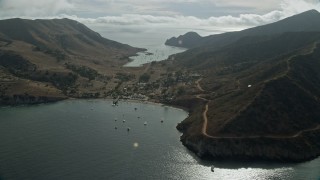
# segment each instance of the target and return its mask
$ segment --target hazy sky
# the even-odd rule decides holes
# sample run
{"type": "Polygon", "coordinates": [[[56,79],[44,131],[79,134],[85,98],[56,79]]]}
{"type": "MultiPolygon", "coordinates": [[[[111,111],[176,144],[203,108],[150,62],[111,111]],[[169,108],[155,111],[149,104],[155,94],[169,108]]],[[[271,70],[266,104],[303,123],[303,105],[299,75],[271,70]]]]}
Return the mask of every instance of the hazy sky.
{"type": "Polygon", "coordinates": [[[320,4],[319,0],[0,0],[0,18],[3,19],[14,17],[31,18],[60,18],[65,17],[77,20],[89,26],[98,29],[104,29],[105,27],[109,30],[128,32],[132,32],[150,29],[181,29],[181,31],[196,30],[203,30],[209,33],[214,33],[241,29],[273,22],[298,13],[311,9],[316,9],[320,12],[320,4]]]}

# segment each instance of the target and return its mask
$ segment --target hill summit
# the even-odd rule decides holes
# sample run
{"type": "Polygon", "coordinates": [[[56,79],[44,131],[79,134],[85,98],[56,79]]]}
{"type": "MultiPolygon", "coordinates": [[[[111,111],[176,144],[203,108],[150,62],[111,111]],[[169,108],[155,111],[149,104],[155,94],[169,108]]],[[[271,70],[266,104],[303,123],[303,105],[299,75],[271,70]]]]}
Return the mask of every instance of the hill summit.
{"type": "Polygon", "coordinates": [[[98,33],[93,31],[84,25],[76,21],[68,19],[36,20],[30,20],[15,18],[16,19],[0,20],[0,36],[3,39],[15,41],[22,41],[28,43],[37,47],[40,49],[55,49],[60,51],[78,53],[78,54],[95,53],[99,53],[101,49],[109,50],[118,50],[129,51],[133,49],[130,46],[123,44],[104,38],[98,33]]]}
{"type": "MultiPolygon", "coordinates": [[[[102,37],[99,33],[95,32],[84,25],[76,21],[68,19],[31,20],[15,18],[15,19],[0,20],[0,79],[1,83],[0,88],[0,104],[38,103],[57,100],[69,97],[100,97],[106,93],[106,86],[116,72],[121,71],[121,66],[129,61],[129,57],[145,49],[136,48],[102,37]]],[[[117,85],[110,84],[110,89],[117,85]]]]}
{"type": "Polygon", "coordinates": [[[256,27],[236,32],[231,32],[220,34],[212,35],[204,37],[195,36],[193,31],[192,34],[192,41],[188,41],[185,43],[179,43],[179,40],[190,39],[190,34],[188,33],[177,38],[171,38],[166,41],[166,45],[181,47],[190,48],[205,46],[209,46],[213,48],[221,47],[232,43],[238,40],[243,37],[249,36],[253,36],[272,35],[287,32],[311,32],[320,30],[320,13],[315,10],[310,10],[300,14],[292,16],[274,23],[269,24],[256,27]]]}
{"type": "Polygon", "coordinates": [[[165,45],[175,46],[178,47],[182,47],[189,48],[194,47],[195,44],[199,44],[202,38],[200,35],[195,32],[189,32],[187,33],[176,38],[177,37],[173,37],[169,39],[165,42],[165,45]]]}

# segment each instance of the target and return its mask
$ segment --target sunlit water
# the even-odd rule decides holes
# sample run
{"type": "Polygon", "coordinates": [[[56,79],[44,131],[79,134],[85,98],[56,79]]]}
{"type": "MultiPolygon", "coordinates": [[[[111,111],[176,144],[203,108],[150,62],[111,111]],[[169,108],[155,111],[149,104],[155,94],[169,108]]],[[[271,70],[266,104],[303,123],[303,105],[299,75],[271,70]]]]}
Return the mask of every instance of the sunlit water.
{"type": "Polygon", "coordinates": [[[138,53],[138,56],[134,56],[129,58],[133,60],[124,66],[129,67],[137,67],[147,63],[149,63],[153,61],[159,61],[166,60],[170,55],[182,52],[186,50],[187,49],[182,48],[167,46],[163,44],[163,45],[146,46],[145,49],[146,47],[148,51],[146,51],[153,54],[147,54],[144,52],[138,53]]]}
{"type": "Polygon", "coordinates": [[[152,104],[121,102],[118,107],[112,107],[110,101],[104,100],[72,100],[51,104],[44,105],[0,108],[0,179],[44,180],[57,179],[146,179],[188,179],[192,180],[205,179],[305,179],[318,179],[320,175],[320,159],[300,164],[282,164],[266,162],[257,163],[201,161],[185,148],[179,140],[180,134],[175,128],[176,124],[188,116],[183,110],[152,104]],[[210,166],[215,165],[215,172],[211,173],[210,166]],[[163,118],[165,123],[160,123],[163,118]],[[126,131],[129,126],[131,131],[126,131]],[[144,122],[148,123],[144,127],[144,122]],[[127,120],[124,124],[123,119],[127,120]]]}

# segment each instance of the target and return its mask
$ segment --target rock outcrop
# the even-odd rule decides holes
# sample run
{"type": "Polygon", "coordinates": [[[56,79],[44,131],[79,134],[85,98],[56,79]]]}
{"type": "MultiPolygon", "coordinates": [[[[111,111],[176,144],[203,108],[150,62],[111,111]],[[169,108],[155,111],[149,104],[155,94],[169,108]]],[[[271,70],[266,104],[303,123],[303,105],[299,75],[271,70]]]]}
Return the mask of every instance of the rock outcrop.
{"type": "Polygon", "coordinates": [[[198,34],[195,32],[189,32],[185,34],[178,37],[173,37],[169,39],[165,42],[165,45],[174,46],[178,47],[191,48],[195,47],[199,44],[202,39],[202,37],[198,34]]]}

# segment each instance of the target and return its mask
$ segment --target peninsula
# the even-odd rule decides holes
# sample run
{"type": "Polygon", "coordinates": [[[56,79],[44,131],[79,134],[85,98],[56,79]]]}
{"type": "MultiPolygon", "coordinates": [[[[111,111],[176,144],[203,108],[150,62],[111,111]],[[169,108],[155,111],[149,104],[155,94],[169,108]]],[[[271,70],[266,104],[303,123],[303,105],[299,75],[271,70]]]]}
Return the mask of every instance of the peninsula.
{"type": "Polygon", "coordinates": [[[320,66],[320,13],[315,10],[311,10],[274,23],[242,31],[204,37],[196,47],[174,56],[172,63],[172,67],[184,67],[186,71],[198,72],[199,77],[192,85],[185,88],[188,92],[175,98],[172,103],[190,108],[190,116],[176,127],[183,132],[181,139],[182,143],[201,157],[209,157],[217,159],[243,159],[287,161],[292,161],[296,162],[309,160],[318,157],[320,153],[320,75],[318,70],[320,66]]]}

